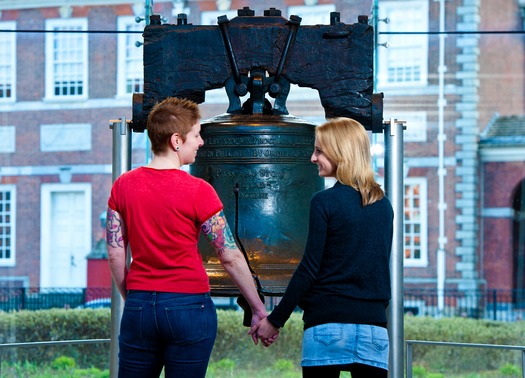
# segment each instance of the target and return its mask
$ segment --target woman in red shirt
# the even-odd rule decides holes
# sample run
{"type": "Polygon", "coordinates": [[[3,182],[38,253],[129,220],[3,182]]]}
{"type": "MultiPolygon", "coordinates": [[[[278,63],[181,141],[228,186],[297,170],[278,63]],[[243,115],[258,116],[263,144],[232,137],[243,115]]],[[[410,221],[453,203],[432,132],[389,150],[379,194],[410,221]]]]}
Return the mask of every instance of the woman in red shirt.
{"type": "Polygon", "coordinates": [[[211,184],[180,169],[182,165],[194,163],[198,148],[204,143],[200,135],[200,114],[197,104],[184,99],[168,98],[155,106],[148,115],[147,130],[153,154],[152,162],[125,173],[114,182],[108,204],[106,233],[109,264],[113,279],[125,302],[119,338],[119,377],[158,377],[164,367],[166,377],[204,377],[217,331],[217,315],[210,296],[209,280],[197,247],[200,232],[204,233],[214,247],[221,263],[251,307],[253,325],[267,315],[242,252],[237,247],[223,213],[223,205],[211,184]],[[130,247],[132,260],[129,269],[126,263],[126,250],[130,247]]]}

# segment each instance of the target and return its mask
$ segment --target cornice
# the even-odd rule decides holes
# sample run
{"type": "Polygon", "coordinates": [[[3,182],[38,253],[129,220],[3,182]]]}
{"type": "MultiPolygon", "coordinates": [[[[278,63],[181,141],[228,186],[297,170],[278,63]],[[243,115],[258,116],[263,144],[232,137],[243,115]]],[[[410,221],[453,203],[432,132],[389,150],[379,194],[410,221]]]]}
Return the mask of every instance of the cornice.
{"type": "Polygon", "coordinates": [[[126,4],[143,3],[143,1],[133,0],[26,0],[22,1],[18,0],[0,0],[0,11],[5,10],[27,9],[55,7],[72,6],[83,6],[106,5],[115,5],[126,4]]]}

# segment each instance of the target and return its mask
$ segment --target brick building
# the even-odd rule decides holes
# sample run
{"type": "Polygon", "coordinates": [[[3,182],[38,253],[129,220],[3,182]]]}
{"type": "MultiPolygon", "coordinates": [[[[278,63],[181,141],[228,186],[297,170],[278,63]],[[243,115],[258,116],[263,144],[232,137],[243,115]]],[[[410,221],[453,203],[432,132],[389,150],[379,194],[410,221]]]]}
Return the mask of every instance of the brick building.
{"type": "MultiPolygon", "coordinates": [[[[258,16],[271,6],[281,10],[284,18],[297,13],[305,24],[329,24],[331,11],[340,11],[342,23],[356,23],[358,15],[369,15],[370,23],[377,26],[376,92],[384,92],[384,118],[406,119],[405,148],[405,287],[442,291],[447,290],[524,289],[520,273],[523,250],[523,201],[519,200],[525,175],[522,126],[516,127],[511,135],[499,135],[501,120],[512,119],[523,126],[525,55],[522,34],[503,31],[522,31],[524,1],[436,0],[301,1],[206,1],[40,0],[0,0],[0,202],[0,226],[0,285],[6,286],[78,288],[87,286],[87,257],[103,236],[100,223],[111,182],[111,134],[108,120],[131,117],[132,92],[143,92],[141,33],[147,13],[161,14],[164,23],[176,23],[177,14],[186,13],[191,24],[215,24],[218,16],[236,17],[236,10],[248,5],[258,16]],[[515,272],[513,280],[507,272],[515,272]]],[[[319,124],[325,118],[316,92],[305,88],[292,88],[286,105],[291,114],[319,124]]],[[[202,107],[204,119],[225,112],[227,103],[223,90],[209,92],[202,107]]],[[[133,165],[144,164],[149,155],[144,134],[134,134],[133,139],[133,165]]],[[[375,134],[372,141],[380,146],[383,136],[375,134]]],[[[380,154],[374,161],[381,172],[382,158],[380,154]]]]}

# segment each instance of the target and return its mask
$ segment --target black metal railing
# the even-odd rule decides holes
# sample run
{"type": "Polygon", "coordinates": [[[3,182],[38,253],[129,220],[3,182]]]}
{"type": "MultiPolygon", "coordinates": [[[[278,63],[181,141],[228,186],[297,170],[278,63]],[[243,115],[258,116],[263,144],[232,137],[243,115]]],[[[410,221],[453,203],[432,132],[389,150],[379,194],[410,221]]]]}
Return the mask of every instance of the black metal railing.
{"type": "MultiPolygon", "coordinates": [[[[496,320],[501,321],[515,321],[525,319],[525,290],[512,290],[490,289],[465,291],[448,289],[441,292],[431,288],[424,289],[404,288],[404,313],[416,316],[445,317],[461,317],[496,320]]],[[[0,288],[0,311],[35,310],[58,308],[110,307],[111,288],[0,288]]],[[[269,305],[275,301],[268,301],[269,305]]]]}
{"type": "Polygon", "coordinates": [[[109,302],[111,295],[111,288],[25,288],[21,287],[19,288],[0,288],[0,310],[5,311],[32,310],[37,310],[55,308],[70,308],[93,307],[105,307],[109,302]]]}
{"type": "Polygon", "coordinates": [[[485,290],[466,290],[448,289],[440,292],[434,289],[404,289],[404,303],[405,313],[419,316],[442,317],[463,317],[503,321],[514,321],[523,319],[525,312],[524,290],[483,289],[485,290]]]}

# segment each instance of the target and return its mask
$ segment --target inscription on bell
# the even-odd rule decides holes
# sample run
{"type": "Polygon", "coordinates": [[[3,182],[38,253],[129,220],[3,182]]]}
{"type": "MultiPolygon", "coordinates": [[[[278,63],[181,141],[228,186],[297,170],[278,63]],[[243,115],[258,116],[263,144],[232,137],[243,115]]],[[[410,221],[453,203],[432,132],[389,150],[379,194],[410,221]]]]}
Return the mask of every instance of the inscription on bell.
{"type": "Polygon", "coordinates": [[[313,142],[313,138],[309,136],[283,135],[272,136],[264,135],[250,135],[244,136],[218,136],[210,137],[206,140],[206,144],[212,146],[223,146],[227,147],[234,146],[259,146],[264,145],[273,146],[277,145],[282,146],[312,146],[313,142]]]}
{"type": "Polygon", "coordinates": [[[211,159],[215,158],[219,159],[228,158],[298,158],[310,158],[310,151],[299,150],[295,149],[254,148],[225,149],[225,148],[217,149],[201,148],[198,153],[198,157],[203,158],[211,159]]]}

